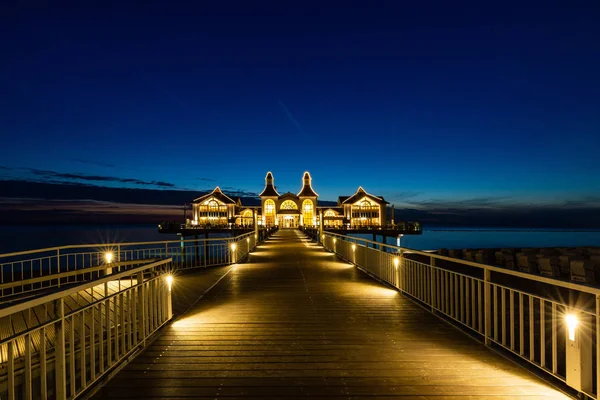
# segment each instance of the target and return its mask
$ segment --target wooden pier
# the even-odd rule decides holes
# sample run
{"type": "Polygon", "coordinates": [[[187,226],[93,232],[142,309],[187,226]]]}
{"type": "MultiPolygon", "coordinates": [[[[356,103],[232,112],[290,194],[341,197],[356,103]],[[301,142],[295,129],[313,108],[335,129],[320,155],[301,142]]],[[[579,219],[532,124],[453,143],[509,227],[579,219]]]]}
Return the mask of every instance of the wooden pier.
{"type": "Polygon", "coordinates": [[[165,328],[158,338],[96,394],[96,399],[165,398],[291,399],[306,398],[358,399],[422,398],[517,399],[562,399],[566,396],[520,366],[498,355],[416,304],[395,289],[377,282],[361,271],[308,239],[297,230],[281,230],[251,252],[246,263],[239,264],[192,308],[165,328]]]}

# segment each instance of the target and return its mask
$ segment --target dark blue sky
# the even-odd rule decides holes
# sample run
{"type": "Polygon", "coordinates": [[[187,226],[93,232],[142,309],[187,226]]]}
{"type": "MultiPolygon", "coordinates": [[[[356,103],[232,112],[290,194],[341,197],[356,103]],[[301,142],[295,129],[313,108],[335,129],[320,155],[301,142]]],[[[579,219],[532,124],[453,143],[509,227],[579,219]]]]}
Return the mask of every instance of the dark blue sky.
{"type": "Polygon", "coordinates": [[[521,204],[600,205],[600,1],[478,2],[363,2],[172,2],[137,3],[90,1],[48,6],[37,2],[14,1],[0,6],[0,129],[2,142],[0,178],[23,178],[131,187],[161,187],[164,182],[181,189],[202,190],[218,185],[259,193],[267,170],[273,171],[279,191],[300,191],[302,171],[312,172],[314,187],[324,200],[350,194],[360,185],[396,204],[429,205],[433,204],[497,206],[521,204]]]}

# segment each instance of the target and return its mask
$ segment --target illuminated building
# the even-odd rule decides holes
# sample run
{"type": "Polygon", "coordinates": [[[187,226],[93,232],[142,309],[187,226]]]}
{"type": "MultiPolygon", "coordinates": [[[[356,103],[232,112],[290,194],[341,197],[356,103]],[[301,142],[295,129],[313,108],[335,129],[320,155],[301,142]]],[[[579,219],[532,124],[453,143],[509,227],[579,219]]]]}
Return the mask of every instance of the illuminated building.
{"type": "Polygon", "coordinates": [[[265,187],[259,195],[260,199],[260,206],[244,206],[240,199],[234,200],[226,195],[217,187],[210,193],[195,199],[192,203],[192,218],[187,225],[200,226],[226,226],[231,225],[252,226],[254,222],[254,214],[256,214],[258,224],[265,226],[277,226],[281,228],[314,227],[318,225],[319,213],[323,213],[323,224],[327,227],[364,227],[381,226],[387,223],[386,208],[387,202],[382,197],[369,194],[361,187],[351,196],[340,196],[336,206],[328,206],[318,207],[318,195],[312,187],[312,178],[308,171],[304,173],[302,179],[302,188],[297,194],[289,192],[281,194],[276,190],[273,174],[269,171],[265,178],[265,187]]]}

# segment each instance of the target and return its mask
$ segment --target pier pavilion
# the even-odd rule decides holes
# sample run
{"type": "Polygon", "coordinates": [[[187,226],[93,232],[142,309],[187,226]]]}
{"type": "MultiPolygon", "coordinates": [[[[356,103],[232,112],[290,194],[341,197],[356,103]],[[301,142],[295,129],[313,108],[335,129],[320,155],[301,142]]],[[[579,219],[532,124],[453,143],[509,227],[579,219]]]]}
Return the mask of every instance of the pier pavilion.
{"type": "Polygon", "coordinates": [[[387,202],[383,197],[374,195],[367,192],[360,186],[353,195],[338,197],[337,205],[318,206],[318,193],[312,188],[312,178],[309,172],[304,173],[302,179],[302,186],[298,194],[290,192],[281,194],[276,190],[273,173],[267,172],[265,179],[265,187],[259,195],[260,201],[260,206],[243,205],[240,199],[235,200],[224,194],[218,186],[212,192],[192,200],[192,219],[186,222],[189,226],[210,227],[234,225],[249,226],[254,225],[254,214],[256,214],[258,225],[269,227],[276,226],[280,228],[317,227],[320,223],[319,215],[322,214],[324,227],[337,228],[372,228],[386,226],[388,222],[387,202]]]}

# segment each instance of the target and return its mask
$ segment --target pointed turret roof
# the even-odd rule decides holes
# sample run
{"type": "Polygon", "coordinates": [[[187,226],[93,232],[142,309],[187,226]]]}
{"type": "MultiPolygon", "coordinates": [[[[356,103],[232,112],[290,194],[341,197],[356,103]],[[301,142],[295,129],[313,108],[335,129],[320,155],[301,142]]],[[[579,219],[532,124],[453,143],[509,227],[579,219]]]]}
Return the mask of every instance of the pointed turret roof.
{"type": "Polygon", "coordinates": [[[269,171],[266,176],[265,179],[265,187],[263,191],[259,194],[260,197],[271,196],[275,197],[279,197],[279,193],[276,190],[274,186],[274,181],[273,174],[269,171]]]}
{"type": "Polygon", "coordinates": [[[318,195],[312,188],[312,182],[311,184],[312,179],[309,173],[310,172],[305,172],[302,179],[303,185],[302,189],[299,193],[298,196],[314,197],[318,197],[318,195]]]}

